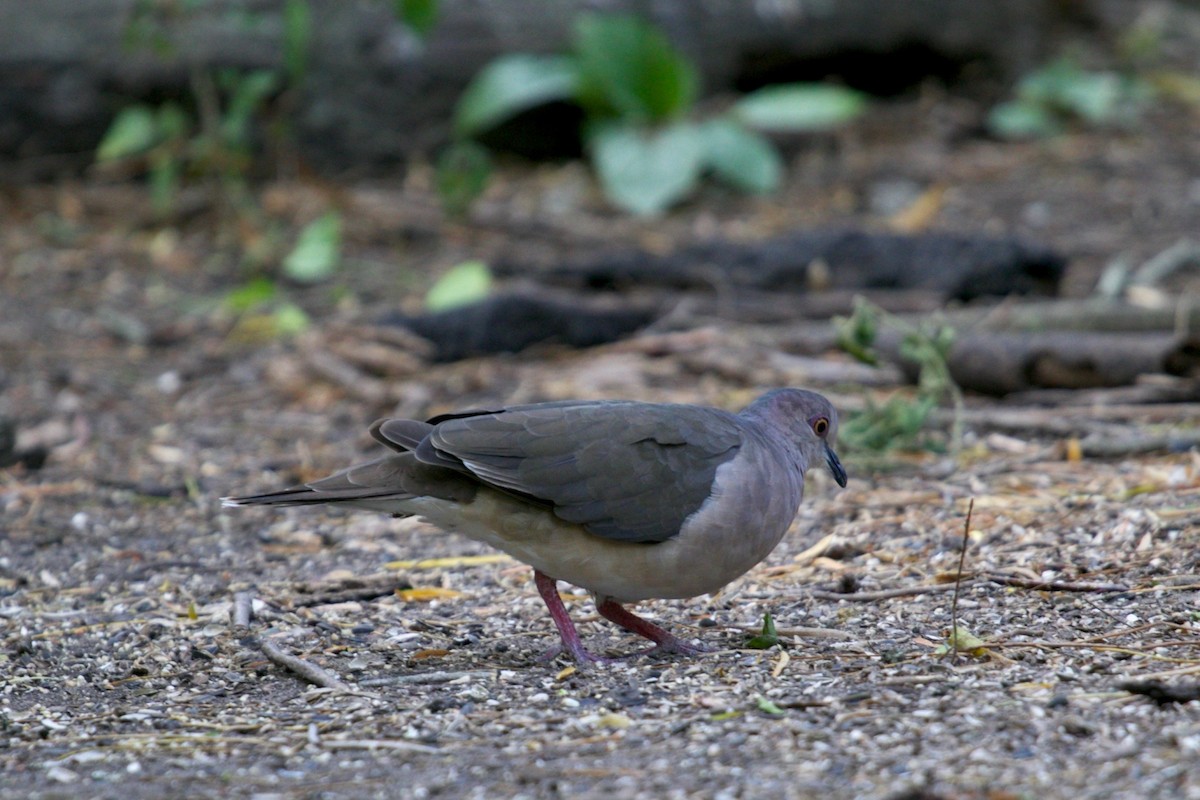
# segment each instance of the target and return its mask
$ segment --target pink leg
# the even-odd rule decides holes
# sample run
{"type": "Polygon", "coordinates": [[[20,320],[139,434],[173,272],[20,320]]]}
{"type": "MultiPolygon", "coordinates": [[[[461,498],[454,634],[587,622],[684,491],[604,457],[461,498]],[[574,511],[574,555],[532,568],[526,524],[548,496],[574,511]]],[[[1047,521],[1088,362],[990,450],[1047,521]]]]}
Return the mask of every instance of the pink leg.
{"type": "Polygon", "coordinates": [[[647,653],[655,654],[698,655],[707,652],[704,648],[688,644],[659,626],[634,614],[610,598],[598,598],[597,610],[600,615],[622,628],[652,641],[656,646],[647,653]]]}
{"type": "Polygon", "coordinates": [[[580,637],[558,593],[556,580],[535,569],[535,585],[549,612],[562,640],[561,650],[557,648],[551,650],[543,658],[549,659],[555,657],[561,651],[566,651],[577,663],[602,662],[608,660],[593,655],[584,648],[580,637]]]}

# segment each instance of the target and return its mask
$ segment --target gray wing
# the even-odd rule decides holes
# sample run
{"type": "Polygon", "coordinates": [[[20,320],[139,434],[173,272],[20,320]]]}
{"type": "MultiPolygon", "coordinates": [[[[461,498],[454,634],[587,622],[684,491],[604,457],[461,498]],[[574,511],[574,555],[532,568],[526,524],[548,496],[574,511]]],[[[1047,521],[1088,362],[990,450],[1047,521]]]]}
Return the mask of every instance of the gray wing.
{"type": "Polygon", "coordinates": [[[636,542],[661,542],[677,535],[684,520],[709,498],[718,467],[735,456],[743,440],[740,419],[724,411],[691,406],[616,402],[543,404],[441,419],[414,452],[425,463],[468,471],[485,484],[547,504],[559,518],[582,525],[593,534],[616,540],[636,542]]]}

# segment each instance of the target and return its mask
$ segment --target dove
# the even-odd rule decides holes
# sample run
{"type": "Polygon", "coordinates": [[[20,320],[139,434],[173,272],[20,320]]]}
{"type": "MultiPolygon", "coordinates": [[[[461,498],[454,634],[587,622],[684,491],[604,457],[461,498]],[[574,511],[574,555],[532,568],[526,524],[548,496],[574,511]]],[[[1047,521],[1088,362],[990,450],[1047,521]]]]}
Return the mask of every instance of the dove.
{"type": "Polygon", "coordinates": [[[765,559],[788,531],[802,501],[806,470],[823,464],[843,488],[848,477],[834,449],[839,418],[827,398],[806,389],[784,388],[766,392],[738,413],[692,405],[610,400],[549,402],[443,414],[424,421],[393,418],[378,420],[369,430],[374,439],[393,452],[312,482],[273,493],[223,498],[226,506],[298,506],[327,504],[423,518],[436,526],[491,545],[533,568],[535,585],[561,637],[561,650],[580,663],[606,660],[586,650],[557,590],[560,580],[590,591],[601,617],[654,643],[651,653],[693,655],[704,651],[624,607],[650,598],[683,599],[717,591],[765,559]]]}

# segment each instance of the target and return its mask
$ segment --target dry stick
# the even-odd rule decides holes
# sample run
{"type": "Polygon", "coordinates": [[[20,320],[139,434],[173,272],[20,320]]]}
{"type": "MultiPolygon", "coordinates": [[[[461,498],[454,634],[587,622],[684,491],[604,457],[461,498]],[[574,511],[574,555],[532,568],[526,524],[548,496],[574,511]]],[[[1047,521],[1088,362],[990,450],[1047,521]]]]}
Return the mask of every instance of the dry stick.
{"type": "Polygon", "coordinates": [[[292,672],[309,682],[322,687],[351,693],[351,688],[334,675],[317,665],[282,651],[275,643],[268,639],[262,639],[256,641],[264,654],[271,662],[292,672]]]}
{"type": "Polygon", "coordinates": [[[363,687],[378,687],[397,684],[439,684],[452,682],[464,678],[477,678],[481,679],[494,677],[496,672],[488,670],[479,670],[477,671],[439,671],[402,675],[391,675],[364,679],[358,683],[363,687]]]}
{"type": "Polygon", "coordinates": [[[965,563],[965,558],[969,542],[970,525],[973,512],[974,500],[972,496],[969,503],[964,529],[962,545],[960,549],[960,555],[955,578],[951,609],[951,620],[952,624],[950,638],[952,646],[946,650],[947,655],[952,652],[957,654],[959,647],[959,632],[957,612],[960,590],[963,580],[963,570],[965,563]]]}
{"type": "Polygon", "coordinates": [[[232,614],[232,623],[234,628],[245,629],[249,627],[252,614],[252,604],[253,596],[251,592],[247,591],[235,592],[232,614]]]}
{"type": "Polygon", "coordinates": [[[994,583],[1018,587],[1046,591],[1083,592],[1127,592],[1131,590],[1129,586],[1118,584],[1107,584],[1080,582],[1068,582],[1046,581],[1023,578],[996,573],[985,573],[981,576],[994,583]]]}
{"type": "MultiPolygon", "coordinates": [[[[847,593],[827,592],[816,590],[810,591],[810,596],[816,599],[827,600],[842,600],[850,602],[872,602],[894,598],[944,592],[953,590],[956,586],[949,584],[937,584],[933,585],[900,588],[870,592],[847,593]]],[[[969,583],[974,578],[963,581],[969,583]]]]}

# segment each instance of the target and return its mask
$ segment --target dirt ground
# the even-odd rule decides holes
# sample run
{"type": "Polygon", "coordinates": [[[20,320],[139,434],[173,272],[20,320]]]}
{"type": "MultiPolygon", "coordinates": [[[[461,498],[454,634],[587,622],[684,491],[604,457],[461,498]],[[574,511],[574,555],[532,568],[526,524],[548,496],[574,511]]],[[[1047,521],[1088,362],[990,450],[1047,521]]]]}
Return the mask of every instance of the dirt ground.
{"type": "MultiPolygon", "coordinates": [[[[410,367],[369,396],[312,367],[360,324],[394,308],[413,309],[436,273],[467,258],[521,255],[544,263],[616,240],[660,248],[715,234],[747,239],[804,226],[854,223],[881,229],[896,210],[889,197],[925,202],[921,228],[1021,234],[1070,255],[1067,295],[1088,294],[1104,266],[1119,258],[1136,265],[1200,230],[1200,147],[1195,109],[1163,108],[1132,132],[1078,132],[1050,142],[1007,145],[963,134],[964,102],[934,96],[883,108],[852,133],[801,147],[787,189],[777,198],[740,199],[714,189],[664,220],[641,223],[609,214],[575,165],[509,169],[467,224],[443,222],[420,168],[403,180],[338,186],[280,183],[262,187],[262,208],[291,231],[334,201],[347,215],[346,261],[332,284],[285,290],[315,325],[300,339],[277,339],[221,310],[219,298],[247,274],[205,211],[169,227],[154,226],[140,190],[97,180],[5,189],[0,249],[0,415],[15,423],[21,446],[47,448],[47,460],[0,470],[0,787],[5,797],[245,797],[1200,798],[1200,702],[1163,702],[1122,688],[1128,680],[1194,687],[1200,667],[1200,461],[1194,451],[1079,461],[1039,422],[1048,413],[1083,435],[1099,428],[1190,430],[1198,423],[1195,404],[1142,409],[1066,406],[1000,430],[976,414],[960,457],[897,455],[884,464],[844,451],[852,481],[844,491],[816,474],[792,533],[764,564],[714,597],[643,604],[640,612],[717,650],[697,659],[632,659],[582,670],[537,658],[556,638],[526,567],[418,522],[362,514],[220,508],[220,495],[281,487],[375,453],[365,428],[381,414],[424,415],[482,403],[618,396],[738,406],[771,385],[808,385],[853,408],[869,389],[854,383],[823,383],[804,361],[763,352],[750,325],[692,332],[692,350],[664,349],[656,333],[584,352],[542,347],[519,355],[410,367]],[[975,651],[942,657],[967,506],[975,504],[957,620],[983,641],[975,651]],[[330,672],[354,691],[316,687],[268,658],[264,642],[330,672]],[[766,651],[745,647],[769,611],[783,641],[766,651]],[[231,624],[238,596],[254,610],[248,628],[231,624]]],[[[569,605],[592,649],[627,653],[640,646],[599,619],[586,595],[571,593],[569,605]]],[[[973,410],[1001,410],[1005,404],[971,397],[973,410]]]]}

